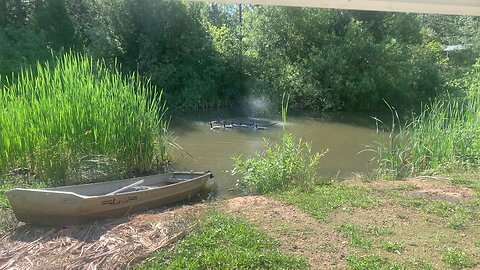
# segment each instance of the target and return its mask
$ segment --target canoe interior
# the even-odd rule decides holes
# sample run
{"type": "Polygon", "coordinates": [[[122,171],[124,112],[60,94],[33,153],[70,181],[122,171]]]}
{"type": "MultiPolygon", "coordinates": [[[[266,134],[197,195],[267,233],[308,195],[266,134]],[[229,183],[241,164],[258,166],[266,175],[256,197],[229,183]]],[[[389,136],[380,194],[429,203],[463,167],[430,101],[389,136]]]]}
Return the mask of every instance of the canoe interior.
{"type": "Polygon", "coordinates": [[[153,208],[191,198],[200,191],[209,178],[214,177],[210,172],[193,173],[174,173],[141,177],[116,181],[41,189],[28,189],[16,188],[6,192],[16,218],[20,221],[42,225],[70,225],[86,223],[90,221],[124,216],[128,214],[153,208]],[[130,185],[138,182],[143,179],[142,184],[124,189],[130,185]],[[118,192],[121,188],[122,192],[118,192]]]}
{"type": "Polygon", "coordinates": [[[199,177],[203,177],[206,173],[201,172],[185,173],[174,173],[148,176],[132,178],[121,180],[97,183],[69,186],[39,189],[42,191],[67,192],[71,192],[79,195],[88,197],[93,196],[102,196],[139,181],[143,179],[143,183],[135,187],[123,191],[118,194],[135,191],[151,189],[179,183],[195,179],[199,177]]]}

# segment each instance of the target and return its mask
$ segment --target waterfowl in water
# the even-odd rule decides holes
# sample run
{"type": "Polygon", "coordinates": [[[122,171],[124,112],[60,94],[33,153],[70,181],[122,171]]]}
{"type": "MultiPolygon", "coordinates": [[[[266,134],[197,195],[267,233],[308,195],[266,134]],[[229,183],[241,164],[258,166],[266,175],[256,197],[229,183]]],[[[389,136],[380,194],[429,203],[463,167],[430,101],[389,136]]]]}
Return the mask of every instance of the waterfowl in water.
{"type": "Polygon", "coordinates": [[[254,129],[255,130],[267,130],[267,128],[262,126],[258,126],[258,124],[255,124],[254,129]]]}
{"type": "Polygon", "coordinates": [[[218,130],[224,128],[223,126],[214,126],[212,122],[210,122],[211,130],[218,130]]]}

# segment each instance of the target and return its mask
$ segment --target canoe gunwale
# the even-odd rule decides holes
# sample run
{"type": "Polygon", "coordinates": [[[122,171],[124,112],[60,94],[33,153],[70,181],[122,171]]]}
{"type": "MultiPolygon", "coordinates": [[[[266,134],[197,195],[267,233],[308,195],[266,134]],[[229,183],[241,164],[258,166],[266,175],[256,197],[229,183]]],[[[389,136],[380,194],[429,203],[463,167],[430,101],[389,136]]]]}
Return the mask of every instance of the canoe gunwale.
{"type": "MultiPolygon", "coordinates": [[[[81,195],[71,191],[48,189],[32,189],[16,188],[6,192],[16,218],[20,221],[42,225],[64,226],[68,225],[83,224],[95,220],[120,217],[129,214],[155,208],[182,200],[191,198],[200,191],[210,178],[214,175],[208,171],[199,173],[190,172],[186,173],[182,172],[149,176],[149,181],[146,186],[152,185],[152,188],[124,192],[110,195],[103,194],[91,196],[81,195]]],[[[136,178],[130,178],[120,182],[116,181],[115,188],[124,184],[127,185],[136,178]]],[[[97,188],[103,188],[107,182],[101,182],[97,188]]],[[[95,189],[95,184],[87,184],[89,188],[95,189]]],[[[76,191],[82,192],[82,188],[76,191]]]]}
{"type": "MultiPolygon", "coordinates": [[[[198,175],[198,176],[183,180],[175,182],[167,182],[168,184],[161,186],[157,186],[141,185],[148,188],[146,189],[136,190],[118,193],[116,194],[85,195],[84,195],[71,191],[64,191],[54,190],[57,188],[65,188],[83,186],[92,186],[109,183],[117,181],[124,181],[134,179],[141,178],[143,177],[139,177],[126,179],[117,180],[109,182],[103,182],[86,184],[74,185],[58,187],[38,189],[16,188],[6,192],[13,194],[17,191],[24,192],[33,192],[49,194],[68,195],[78,197],[82,199],[95,199],[103,197],[107,198],[119,196],[129,195],[133,195],[141,193],[163,189],[180,185],[190,182],[195,181],[208,175],[210,179],[214,176],[209,171],[205,172],[178,172],[167,174],[173,176],[176,174],[181,174],[198,175]]],[[[145,176],[148,177],[156,176],[157,175],[145,176]]]]}

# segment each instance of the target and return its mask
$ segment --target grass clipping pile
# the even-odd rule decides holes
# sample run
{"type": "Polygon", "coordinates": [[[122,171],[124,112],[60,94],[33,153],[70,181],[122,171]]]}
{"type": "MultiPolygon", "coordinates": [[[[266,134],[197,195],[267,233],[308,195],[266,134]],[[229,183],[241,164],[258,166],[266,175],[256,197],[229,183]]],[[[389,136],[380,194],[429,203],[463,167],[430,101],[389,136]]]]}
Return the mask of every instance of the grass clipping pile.
{"type": "Polygon", "coordinates": [[[194,205],[181,207],[174,210],[167,210],[132,216],[128,218],[124,218],[100,221],[85,225],[59,228],[48,228],[31,225],[23,225],[0,239],[0,270],[9,269],[41,269],[45,267],[52,269],[122,269],[142,260],[152,252],[163,247],[170,245],[190,231],[193,225],[190,217],[194,217],[203,210],[203,205],[194,205]]]}

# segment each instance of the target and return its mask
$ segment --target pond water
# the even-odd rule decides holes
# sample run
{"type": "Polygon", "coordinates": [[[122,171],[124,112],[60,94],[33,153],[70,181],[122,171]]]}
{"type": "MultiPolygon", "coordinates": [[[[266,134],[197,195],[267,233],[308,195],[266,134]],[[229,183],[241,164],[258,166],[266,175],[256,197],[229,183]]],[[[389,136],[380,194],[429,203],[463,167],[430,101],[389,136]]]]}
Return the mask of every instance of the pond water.
{"type": "MultiPolygon", "coordinates": [[[[174,150],[173,157],[175,170],[185,170],[212,171],[219,186],[219,195],[223,197],[229,197],[239,193],[235,188],[238,177],[231,174],[234,163],[233,157],[239,156],[250,157],[257,151],[262,151],[264,144],[264,139],[279,141],[283,129],[280,113],[272,115],[265,114],[254,116],[245,111],[228,109],[230,110],[215,110],[175,116],[171,122],[171,129],[175,140],[184,150],[174,150]],[[242,127],[211,129],[210,121],[229,120],[239,123],[256,122],[261,127],[276,123],[274,126],[269,126],[264,130],[255,130],[252,126],[242,127]]],[[[321,176],[328,177],[346,178],[351,176],[355,173],[366,173],[372,165],[370,161],[373,156],[371,152],[360,152],[365,149],[367,145],[372,144],[375,138],[375,122],[369,114],[346,113],[340,114],[323,114],[312,116],[293,114],[288,116],[286,130],[302,138],[303,141],[311,143],[313,151],[320,152],[328,151],[320,161],[318,171],[321,176]]]]}

